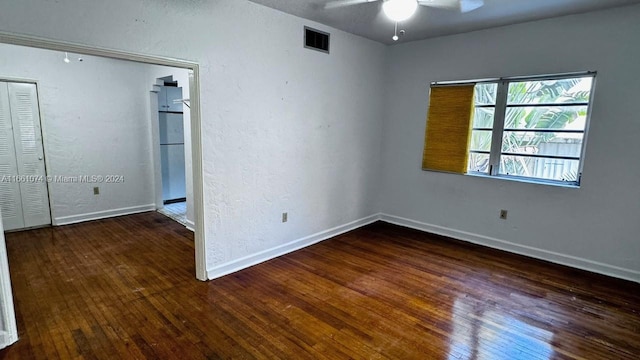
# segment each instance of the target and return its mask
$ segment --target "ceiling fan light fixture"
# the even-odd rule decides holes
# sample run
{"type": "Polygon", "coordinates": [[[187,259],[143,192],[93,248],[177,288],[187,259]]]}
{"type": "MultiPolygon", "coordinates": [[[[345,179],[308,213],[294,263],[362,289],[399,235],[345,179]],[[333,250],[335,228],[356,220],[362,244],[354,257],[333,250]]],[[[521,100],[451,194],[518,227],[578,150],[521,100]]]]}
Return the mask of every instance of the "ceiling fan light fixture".
{"type": "Polygon", "coordinates": [[[416,12],[418,5],[417,0],[388,0],[383,3],[383,11],[387,17],[394,21],[399,22],[405,21],[409,18],[416,12]]]}

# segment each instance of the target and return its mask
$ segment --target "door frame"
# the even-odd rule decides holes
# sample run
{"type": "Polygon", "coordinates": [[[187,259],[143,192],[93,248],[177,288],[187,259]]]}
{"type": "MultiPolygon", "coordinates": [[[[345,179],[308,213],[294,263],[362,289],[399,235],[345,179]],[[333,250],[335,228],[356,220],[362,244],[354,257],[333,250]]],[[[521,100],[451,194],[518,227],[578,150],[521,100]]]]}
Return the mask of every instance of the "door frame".
{"type": "MultiPolygon", "coordinates": [[[[47,145],[47,138],[45,129],[43,125],[44,121],[43,112],[40,102],[40,91],[39,93],[40,85],[38,80],[25,78],[17,78],[2,76],[0,78],[0,82],[2,82],[32,84],[36,86],[36,98],[38,107],[38,111],[41,141],[45,172],[45,176],[49,177],[50,173],[49,160],[46,153],[47,145]]],[[[34,228],[46,227],[52,225],[56,225],[55,221],[54,212],[53,199],[51,195],[50,186],[49,182],[47,180],[44,185],[46,185],[48,202],[49,206],[50,224],[46,225],[31,227],[27,227],[10,231],[19,231],[28,230],[34,228]]]]}
{"type": "Polygon", "coordinates": [[[190,101],[191,105],[192,167],[193,190],[194,196],[194,238],[196,279],[203,281],[208,280],[206,268],[206,244],[204,222],[204,215],[202,149],[200,91],[200,72],[198,62],[173,58],[147,55],[118,50],[85,45],[37,37],[0,32],[0,43],[10,44],[57,51],[83,54],[93,56],[132,61],[141,63],[181,68],[191,70],[189,77],[190,101]]]}
{"type": "Polygon", "coordinates": [[[3,302],[3,306],[0,307],[1,316],[4,320],[7,334],[5,339],[0,344],[0,349],[1,349],[14,343],[18,340],[18,334],[14,308],[9,269],[8,259],[3,228],[1,221],[1,213],[0,216],[0,298],[3,302]]]}

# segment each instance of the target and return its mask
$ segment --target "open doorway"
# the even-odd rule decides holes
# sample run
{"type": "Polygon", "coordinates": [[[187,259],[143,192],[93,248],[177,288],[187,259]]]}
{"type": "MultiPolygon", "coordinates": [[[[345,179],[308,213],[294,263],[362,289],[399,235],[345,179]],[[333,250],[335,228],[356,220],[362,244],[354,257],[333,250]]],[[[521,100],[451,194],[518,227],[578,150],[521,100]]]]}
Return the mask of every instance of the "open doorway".
{"type": "Polygon", "coordinates": [[[191,147],[191,114],[189,93],[188,80],[188,74],[184,69],[167,68],[162,74],[170,73],[170,75],[156,78],[151,91],[151,121],[154,125],[154,134],[153,143],[155,154],[154,160],[156,172],[155,174],[156,204],[158,204],[158,212],[178,222],[193,231],[193,185],[191,163],[191,152],[185,150],[191,147]]]}
{"type": "Polygon", "coordinates": [[[151,122],[158,124],[154,128],[153,144],[155,155],[154,160],[156,172],[155,176],[156,202],[159,212],[178,222],[193,231],[193,204],[192,153],[186,150],[191,149],[190,112],[190,102],[188,82],[188,72],[183,69],[168,68],[159,70],[162,74],[171,74],[156,78],[151,91],[151,122]]]}
{"type": "Polygon", "coordinates": [[[160,149],[162,188],[162,203],[167,208],[175,204],[185,205],[172,209],[184,209],[186,216],[186,178],[185,169],[186,165],[185,154],[185,125],[183,107],[183,90],[172,76],[157,79],[163,84],[159,85],[158,98],[159,107],[158,112],[159,121],[160,149]]]}
{"type": "MultiPolygon", "coordinates": [[[[56,118],[56,126],[70,125],[68,129],[74,129],[63,136],[54,136],[48,127],[48,120],[55,117],[47,106],[66,101],[79,104],[98,113],[107,108],[127,108],[132,88],[111,89],[107,86],[97,86],[95,101],[85,102],[69,94],[64,95],[51,92],[42,103],[45,109],[42,113],[44,153],[53,155],[46,157],[47,167],[47,178],[59,177],[50,188],[51,217],[54,226],[144,211],[156,210],[155,200],[132,205],[114,205],[117,198],[134,198],[140,194],[121,187],[91,183],[91,176],[102,176],[101,181],[108,177],[111,183],[131,181],[140,181],[141,177],[137,176],[122,177],[120,173],[94,170],[101,166],[106,169],[110,163],[117,169],[118,162],[123,163],[127,160],[135,160],[123,168],[134,173],[140,167],[149,166],[149,173],[154,174],[154,154],[111,154],[107,152],[97,159],[91,158],[91,151],[67,153],[63,145],[88,144],[89,148],[109,142],[112,148],[125,147],[137,142],[145,142],[152,137],[143,135],[142,123],[117,123],[116,119],[101,119],[93,124],[79,121],[84,119],[71,113],[56,118]],[[59,172],[60,167],[52,163],[56,157],[67,160],[68,166],[66,171],[59,172]],[[106,136],[108,132],[119,127],[128,127],[120,136],[106,136]],[[58,197],[63,182],[80,182],[74,187],[68,186],[63,188],[68,192],[58,197]],[[68,169],[84,169],[88,163],[90,171],[73,172],[68,169]],[[85,176],[85,182],[79,181],[77,176],[85,176]],[[80,214],[73,213],[78,208],[84,209],[80,214]],[[85,193],[88,188],[91,192],[91,198],[85,193]],[[110,205],[101,208],[97,204],[110,205]],[[132,136],[130,132],[136,132],[137,136],[132,136]]],[[[95,48],[22,36],[2,35],[0,42],[32,48],[53,50],[60,64],[75,65],[79,72],[84,72],[96,63],[108,61],[122,61],[134,63],[141,66],[171,67],[185,72],[184,87],[189,90],[190,110],[188,116],[191,145],[184,144],[184,154],[191,154],[191,167],[184,175],[190,178],[192,198],[195,262],[196,279],[207,280],[205,265],[205,249],[203,235],[202,173],[199,98],[199,68],[197,63],[95,48]],[[88,60],[92,57],[96,58],[95,63],[88,60]]],[[[98,73],[92,79],[99,85],[109,82],[110,72],[98,73]]],[[[148,102],[150,80],[146,80],[141,90],[146,98],[145,113],[151,108],[148,102]]],[[[38,81],[36,71],[27,71],[26,75],[16,77],[38,81]]],[[[81,78],[87,74],[71,73],[66,79],[81,78]]],[[[152,178],[147,186],[155,190],[156,183],[152,178]]],[[[79,87],[74,89],[76,95],[86,91],[79,87]]],[[[43,57],[37,56],[38,61],[45,61],[43,57]]],[[[34,69],[43,64],[34,64],[34,69]]],[[[148,113],[143,119],[148,122],[148,113]]]]}

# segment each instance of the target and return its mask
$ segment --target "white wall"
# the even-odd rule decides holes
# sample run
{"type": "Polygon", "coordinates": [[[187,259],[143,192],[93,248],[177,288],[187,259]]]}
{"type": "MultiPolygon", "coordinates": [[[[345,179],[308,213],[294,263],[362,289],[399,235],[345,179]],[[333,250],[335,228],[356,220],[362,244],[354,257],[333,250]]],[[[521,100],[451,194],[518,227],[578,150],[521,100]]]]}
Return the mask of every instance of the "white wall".
{"type": "Polygon", "coordinates": [[[64,53],[0,44],[0,77],[37,80],[47,168],[49,175],[71,176],[86,175],[124,175],[124,183],[69,183],[51,182],[49,187],[54,223],[61,224],[99,217],[153,209],[152,175],[153,167],[150,159],[151,145],[148,109],[148,97],[150,86],[147,66],[137,63],[85,56],[83,62],[77,62],[78,55],[70,54],[71,64],[63,63],[64,53]],[[100,194],[96,196],[92,193],[94,185],[100,188],[100,194]]]}
{"type": "Polygon", "coordinates": [[[640,92],[638,77],[640,53],[640,6],[622,8],[404,44],[390,48],[387,117],[384,128],[384,179],[383,212],[392,215],[388,220],[546,259],[640,281],[640,221],[640,197],[638,155],[640,151],[640,112],[637,105],[640,92]],[[581,189],[572,189],[466,176],[420,171],[429,82],[508,76],[561,73],[596,69],[598,73],[581,189]],[[499,209],[509,209],[508,221],[498,220],[499,209]]]}
{"type": "Polygon", "coordinates": [[[49,1],[23,0],[3,4],[0,14],[0,30],[146,54],[194,60],[201,65],[201,106],[202,114],[206,257],[211,276],[219,275],[236,267],[248,264],[247,257],[257,256],[299,239],[304,244],[308,236],[370,216],[379,210],[377,191],[379,179],[385,60],[385,49],[383,45],[245,1],[234,0],[177,2],[171,1],[117,0],[91,3],[91,9],[72,0],[49,1]],[[302,48],[303,25],[309,25],[331,32],[331,55],[302,48]],[[289,212],[289,221],[283,225],[280,219],[283,211],[289,212]]]}

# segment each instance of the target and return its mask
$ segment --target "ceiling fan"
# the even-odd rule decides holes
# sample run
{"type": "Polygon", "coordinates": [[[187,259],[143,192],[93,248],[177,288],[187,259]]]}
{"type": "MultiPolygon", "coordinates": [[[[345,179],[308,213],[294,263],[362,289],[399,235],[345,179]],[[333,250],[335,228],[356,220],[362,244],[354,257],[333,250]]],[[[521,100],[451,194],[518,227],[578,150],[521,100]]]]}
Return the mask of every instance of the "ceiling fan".
{"type": "Polygon", "coordinates": [[[397,29],[398,23],[407,20],[416,12],[418,5],[429,7],[446,9],[451,10],[456,10],[464,13],[478,9],[484,5],[484,0],[334,0],[325,4],[324,9],[334,9],[349,6],[379,1],[384,1],[382,5],[384,14],[391,20],[395,22],[395,33],[392,39],[398,41],[397,29]]]}

